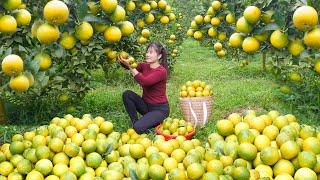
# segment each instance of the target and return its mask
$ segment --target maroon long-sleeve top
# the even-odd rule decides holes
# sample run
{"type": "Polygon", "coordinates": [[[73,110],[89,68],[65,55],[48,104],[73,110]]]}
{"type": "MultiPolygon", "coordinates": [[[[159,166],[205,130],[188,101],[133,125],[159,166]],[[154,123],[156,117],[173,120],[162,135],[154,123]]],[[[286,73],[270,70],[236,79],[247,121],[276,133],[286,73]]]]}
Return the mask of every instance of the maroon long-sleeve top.
{"type": "Polygon", "coordinates": [[[168,102],[168,100],[166,94],[167,71],[164,67],[160,65],[160,66],[156,68],[152,68],[151,69],[150,64],[144,63],[139,63],[136,69],[139,73],[134,76],[134,79],[141,85],[143,89],[143,93],[142,97],[147,103],[152,104],[163,104],[168,102]]]}

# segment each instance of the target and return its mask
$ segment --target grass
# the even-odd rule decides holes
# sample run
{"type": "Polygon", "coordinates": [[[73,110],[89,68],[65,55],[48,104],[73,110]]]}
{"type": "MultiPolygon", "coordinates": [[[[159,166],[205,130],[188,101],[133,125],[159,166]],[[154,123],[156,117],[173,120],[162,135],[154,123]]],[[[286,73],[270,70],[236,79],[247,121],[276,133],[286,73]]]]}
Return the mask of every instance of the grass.
{"type": "MultiPolygon", "coordinates": [[[[317,122],[310,120],[308,114],[303,112],[293,113],[293,108],[276,98],[275,85],[271,77],[261,71],[259,60],[254,57],[246,68],[241,68],[234,62],[223,59],[219,59],[215,57],[212,49],[202,47],[195,41],[188,39],[182,45],[179,49],[180,55],[177,60],[173,71],[167,84],[167,94],[169,98],[171,117],[182,118],[182,113],[179,102],[179,87],[188,80],[194,80],[198,79],[204,81],[213,86],[214,94],[214,105],[211,120],[203,129],[196,134],[196,137],[204,140],[210,133],[214,132],[215,121],[225,118],[232,112],[243,112],[248,109],[256,110],[259,113],[265,113],[274,109],[284,114],[291,113],[297,116],[301,123],[318,125],[317,122]]],[[[96,88],[87,94],[80,105],[80,113],[74,115],[80,117],[87,112],[95,116],[101,116],[113,122],[116,131],[124,131],[130,127],[129,118],[124,108],[122,101],[122,92],[129,89],[141,94],[141,89],[132,79],[131,75],[123,69],[107,72],[108,80],[104,79],[105,74],[101,71],[97,71],[93,72],[94,78],[92,85],[96,88]]],[[[10,127],[0,126],[0,130],[5,129],[14,133],[22,131],[23,127],[14,126],[10,127]]]]}

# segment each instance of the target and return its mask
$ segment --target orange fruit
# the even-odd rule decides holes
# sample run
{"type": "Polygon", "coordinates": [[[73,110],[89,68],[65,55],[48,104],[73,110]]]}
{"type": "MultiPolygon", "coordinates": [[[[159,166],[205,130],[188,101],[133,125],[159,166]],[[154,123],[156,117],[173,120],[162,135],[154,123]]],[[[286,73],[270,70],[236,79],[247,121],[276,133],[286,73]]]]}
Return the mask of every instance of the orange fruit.
{"type": "Polygon", "coordinates": [[[28,90],[30,86],[29,83],[29,79],[24,75],[19,75],[19,76],[11,78],[9,83],[9,87],[14,90],[20,92],[24,92],[28,90]]]}
{"type": "Polygon", "coordinates": [[[24,26],[29,24],[31,20],[31,16],[30,12],[24,9],[20,9],[15,15],[15,18],[17,22],[18,27],[19,26],[24,26]]]}
{"type": "Polygon", "coordinates": [[[288,49],[290,53],[294,56],[299,56],[302,51],[304,51],[304,48],[305,50],[303,43],[302,45],[302,41],[298,40],[293,40],[295,41],[290,41],[289,46],[288,44],[288,49]]]}
{"type": "Polygon", "coordinates": [[[248,169],[244,167],[239,166],[241,167],[236,167],[232,172],[232,177],[235,179],[249,179],[250,175],[250,173],[248,169]]]}
{"type": "Polygon", "coordinates": [[[3,3],[3,7],[7,10],[13,10],[18,8],[22,3],[22,1],[20,0],[5,0],[3,3]]]}
{"type": "Polygon", "coordinates": [[[288,38],[287,34],[286,34],[280,30],[276,30],[271,34],[270,39],[270,41],[273,47],[278,48],[276,49],[281,49],[287,46],[289,41],[288,38]]]}
{"type": "Polygon", "coordinates": [[[163,24],[168,24],[170,20],[168,16],[163,16],[160,18],[160,22],[163,24]]]}
{"type": "Polygon", "coordinates": [[[89,154],[86,157],[86,165],[93,168],[98,168],[102,162],[102,158],[101,155],[96,152],[93,152],[89,154]]]}
{"type": "Polygon", "coordinates": [[[37,39],[43,44],[47,44],[51,43],[55,41],[59,38],[60,34],[60,32],[57,26],[51,25],[47,23],[43,23],[45,24],[40,25],[37,30],[36,33],[37,39]]]}
{"type": "Polygon", "coordinates": [[[76,27],[75,34],[76,38],[82,41],[86,41],[90,39],[93,35],[93,29],[90,23],[85,21],[80,24],[80,25],[76,27]]]}
{"type": "Polygon", "coordinates": [[[280,156],[277,148],[272,147],[268,147],[264,149],[260,152],[260,157],[263,163],[267,165],[271,165],[270,166],[275,164],[280,158],[280,156]]]}
{"type": "Polygon", "coordinates": [[[68,19],[69,14],[69,10],[67,6],[63,1],[57,0],[52,0],[54,1],[49,1],[45,6],[43,10],[43,14],[45,19],[50,23],[60,25],[60,24],[64,24],[68,19]]]}
{"type": "Polygon", "coordinates": [[[202,177],[202,176],[205,172],[205,171],[202,165],[198,163],[194,163],[190,165],[187,168],[187,175],[189,179],[198,179],[202,177]]]}
{"type": "Polygon", "coordinates": [[[241,143],[238,147],[238,153],[240,157],[246,160],[251,161],[255,159],[257,155],[257,148],[252,144],[248,143],[244,142],[246,143],[241,143]]]}
{"type": "Polygon", "coordinates": [[[319,74],[320,74],[320,60],[319,60],[315,63],[314,67],[315,71],[319,74]]]}
{"type": "Polygon", "coordinates": [[[65,49],[69,50],[73,48],[74,47],[76,43],[76,39],[73,35],[68,33],[64,33],[62,36],[62,38],[60,40],[60,45],[62,45],[65,49]]]}
{"type": "Polygon", "coordinates": [[[317,162],[317,160],[316,156],[313,152],[305,151],[301,151],[303,152],[299,153],[298,158],[299,166],[302,167],[306,167],[312,169],[314,168],[317,162]]]}
{"type": "Polygon", "coordinates": [[[260,19],[261,13],[260,9],[258,7],[254,6],[248,6],[244,11],[243,16],[244,14],[244,17],[249,23],[254,24],[260,19]]]}
{"type": "Polygon", "coordinates": [[[235,22],[235,18],[234,14],[230,13],[228,13],[225,19],[228,24],[234,24],[235,22]]]}
{"type": "MultiPolygon", "coordinates": [[[[208,29],[208,32],[207,32],[210,37],[216,37],[218,33],[217,34],[217,30],[213,27],[212,27],[208,29]]],[[[191,32],[193,35],[193,30],[191,29],[189,29],[187,33],[189,35],[191,35],[191,32]]]]}
{"type": "Polygon", "coordinates": [[[87,3],[88,7],[90,11],[93,15],[97,15],[99,11],[99,5],[96,3],[91,1],[87,3]]]}
{"type": "Polygon", "coordinates": [[[262,151],[265,148],[271,145],[270,139],[265,135],[259,135],[257,136],[256,137],[254,143],[255,146],[257,147],[258,151],[262,151]]]}
{"type": "Polygon", "coordinates": [[[119,42],[121,39],[122,35],[121,31],[118,27],[114,26],[111,26],[107,28],[104,33],[104,37],[106,41],[113,42],[119,42]]]}
{"type": "Polygon", "coordinates": [[[150,166],[148,172],[149,177],[152,179],[165,179],[166,173],[166,172],[165,168],[157,164],[154,164],[150,166]]]}
{"type": "Polygon", "coordinates": [[[211,8],[212,6],[213,10],[217,10],[221,8],[222,5],[220,1],[216,0],[211,3],[211,8]]]}
{"type": "Polygon", "coordinates": [[[294,26],[298,29],[302,31],[306,31],[311,29],[316,25],[318,24],[318,14],[316,10],[313,7],[305,5],[306,6],[302,6],[296,9],[294,13],[292,18],[294,26]]]}
{"type": "Polygon", "coordinates": [[[269,10],[263,13],[261,19],[262,17],[262,21],[266,24],[270,24],[269,23],[273,22],[272,17],[274,13],[274,11],[273,10],[269,10]]]}
{"type": "Polygon", "coordinates": [[[251,53],[258,51],[260,47],[260,43],[259,42],[256,38],[252,37],[248,37],[244,39],[242,44],[242,48],[244,52],[251,53]]]}
{"type": "Polygon", "coordinates": [[[231,35],[229,39],[230,46],[233,47],[241,47],[242,45],[243,39],[244,39],[242,35],[239,33],[235,33],[231,35]]]}
{"type": "Polygon", "coordinates": [[[178,168],[174,168],[176,169],[172,169],[169,173],[168,178],[170,180],[180,179],[178,180],[186,180],[187,178],[186,173],[182,170],[178,168]]]}
{"type": "Polygon", "coordinates": [[[0,32],[5,33],[12,33],[16,31],[17,29],[17,23],[16,19],[12,16],[8,15],[4,15],[0,17],[0,32]]]}
{"type": "Polygon", "coordinates": [[[116,9],[114,11],[111,15],[110,17],[111,21],[116,23],[117,22],[123,21],[125,19],[126,13],[123,7],[118,5],[117,5],[116,9]]]}
{"type": "Polygon", "coordinates": [[[296,157],[300,152],[300,148],[298,144],[294,141],[288,141],[284,143],[283,143],[280,148],[281,156],[281,157],[285,159],[290,160],[296,157]]]}
{"type": "Polygon", "coordinates": [[[202,39],[203,35],[202,32],[198,31],[196,31],[196,33],[195,31],[193,35],[194,39],[198,40],[201,39],[202,39]]]}
{"type": "Polygon", "coordinates": [[[52,63],[51,57],[48,54],[44,53],[38,53],[40,54],[36,54],[34,58],[35,60],[39,62],[40,70],[46,70],[51,67],[52,63]]]}
{"type": "Polygon", "coordinates": [[[221,120],[217,122],[216,125],[217,131],[220,135],[224,136],[228,136],[234,133],[234,129],[233,124],[231,121],[227,120],[221,120]]]}
{"type": "Polygon", "coordinates": [[[118,3],[117,0],[100,0],[100,6],[105,13],[110,13],[114,12],[117,7],[118,3]]]}
{"type": "Polygon", "coordinates": [[[298,169],[295,173],[294,178],[296,180],[307,180],[305,179],[316,180],[317,178],[317,177],[316,173],[312,170],[308,168],[302,168],[298,169]]]}
{"type": "Polygon", "coordinates": [[[210,20],[211,25],[215,26],[219,26],[219,25],[221,22],[219,18],[215,17],[211,19],[211,22],[210,20]]]}
{"type": "Polygon", "coordinates": [[[3,73],[9,76],[15,76],[19,74],[23,71],[23,61],[20,56],[13,54],[7,56],[3,59],[2,64],[1,63],[3,73]]]}
{"type": "Polygon", "coordinates": [[[158,1],[158,7],[161,9],[165,9],[167,5],[167,2],[165,0],[162,0],[158,1]]]}
{"type": "Polygon", "coordinates": [[[131,11],[135,10],[136,6],[134,1],[129,1],[128,3],[127,1],[126,7],[126,11],[131,11]]]}
{"type": "Polygon", "coordinates": [[[194,17],[194,22],[195,20],[196,24],[201,25],[202,24],[204,19],[203,20],[203,16],[199,15],[198,15],[194,17]]]}
{"type": "Polygon", "coordinates": [[[124,36],[128,36],[130,35],[134,32],[135,28],[134,30],[134,25],[129,21],[123,21],[120,26],[121,34],[124,36]]]}
{"type": "Polygon", "coordinates": [[[244,17],[242,17],[238,19],[236,23],[236,28],[239,32],[246,33],[250,33],[253,29],[253,28],[249,23],[244,17]]]}
{"type": "Polygon", "coordinates": [[[281,159],[274,165],[273,170],[274,176],[277,176],[283,173],[286,173],[292,176],[294,175],[295,170],[293,165],[290,161],[282,159],[281,159]]]}
{"type": "Polygon", "coordinates": [[[53,169],[53,165],[51,161],[48,159],[42,159],[38,161],[35,165],[35,169],[39,172],[45,176],[51,173],[52,169],[53,169]]]}
{"type": "Polygon", "coordinates": [[[314,29],[305,33],[304,38],[304,42],[308,47],[316,49],[320,49],[320,42],[315,39],[320,39],[320,28],[314,28],[314,29]]]}

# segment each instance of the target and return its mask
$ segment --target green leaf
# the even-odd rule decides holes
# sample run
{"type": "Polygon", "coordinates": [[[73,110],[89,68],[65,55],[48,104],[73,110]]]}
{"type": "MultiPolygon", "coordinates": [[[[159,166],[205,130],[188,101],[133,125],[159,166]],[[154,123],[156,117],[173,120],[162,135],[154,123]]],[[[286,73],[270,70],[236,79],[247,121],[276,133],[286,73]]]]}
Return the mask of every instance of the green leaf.
{"type": "Polygon", "coordinates": [[[5,55],[6,56],[12,54],[12,48],[10,47],[6,50],[5,55]]]}
{"type": "Polygon", "coordinates": [[[19,49],[20,53],[21,51],[27,53],[27,51],[23,46],[19,45],[19,49]]]}
{"type": "Polygon", "coordinates": [[[83,21],[86,15],[87,15],[88,7],[87,2],[86,0],[82,0],[81,3],[78,4],[76,8],[77,10],[76,15],[77,13],[77,16],[80,21],[83,21]]]}
{"type": "Polygon", "coordinates": [[[42,80],[40,81],[41,83],[41,87],[43,87],[47,85],[49,81],[49,76],[44,76],[42,80]]]}
{"type": "Polygon", "coordinates": [[[129,169],[130,178],[133,180],[138,180],[138,177],[136,173],[133,169],[129,169]]]}
{"type": "Polygon", "coordinates": [[[271,23],[265,26],[256,32],[260,33],[263,33],[264,32],[276,30],[280,28],[276,23],[271,23]]]}
{"type": "Polygon", "coordinates": [[[108,145],[106,149],[106,151],[103,155],[103,157],[108,155],[112,152],[113,148],[112,144],[111,143],[109,144],[108,145]]]}
{"type": "Polygon", "coordinates": [[[54,53],[54,56],[58,58],[61,58],[62,57],[64,52],[62,48],[58,48],[54,53]]]}
{"type": "Polygon", "coordinates": [[[40,65],[38,60],[34,60],[32,61],[28,64],[31,71],[36,74],[39,70],[40,66],[40,65]]]}
{"type": "Polygon", "coordinates": [[[83,19],[85,21],[91,22],[104,23],[105,21],[103,19],[90,14],[86,15],[83,19]]]}

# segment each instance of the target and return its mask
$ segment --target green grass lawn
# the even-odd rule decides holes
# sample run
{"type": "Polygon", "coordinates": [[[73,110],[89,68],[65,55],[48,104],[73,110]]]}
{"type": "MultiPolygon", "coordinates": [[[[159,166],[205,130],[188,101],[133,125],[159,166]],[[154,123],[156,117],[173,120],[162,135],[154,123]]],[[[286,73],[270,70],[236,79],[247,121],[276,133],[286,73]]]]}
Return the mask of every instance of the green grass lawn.
{"type": "MultiPolygon", "coordinates": [[[[205,47],[201,47],[198,42],[187,39],[179,49],[180,55],[177,60],[167,85],[167,93],[169,98],[171,117],[179,118],[183,118],[179,102],[179,87],[188,80],[192,81],[198,79],[212,85],[214,92],[214,105],[211,120],[206,127],[197,133],[196,137],[202,139],[214,130],[215,121],[225,118],[229,114],[233,112],[243,112],[248,109],[256,110],[259,113],[265,113],[271,110],[277,110],[284,114],[291,113],[297,116],[302,123],[314,124],[319,125],[313,121],[304,112],[296,113],[292,113],[292,107],[275,98],[276,88],[272,78],[267,74],[261,71],[259,59],[252,59],[246,68],[240,68],[236,63],[225,59],[219,59],[214,56],[213,50],[205,47]]],[[[91,84],[96,88],[86,95],[79,107],[79,113],[74,115],[79,117],[88,112],[94,116],[101,116],[113,122],[117,131],[124,131],[129,128],[129,118],[124,108],[122,101],[122,92],[129,89],[141,94],[141,89],[132,79],[131,75],[123,69],[119,69],[108,73],[110,80],[104,80],[104,73],[101,71],[94,71],[94,80],[91,84]]],[[[8,131],[14,133],[22,131],[23,127],[11,126],[0,126],[0,132],[8,131]]]]}

